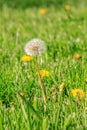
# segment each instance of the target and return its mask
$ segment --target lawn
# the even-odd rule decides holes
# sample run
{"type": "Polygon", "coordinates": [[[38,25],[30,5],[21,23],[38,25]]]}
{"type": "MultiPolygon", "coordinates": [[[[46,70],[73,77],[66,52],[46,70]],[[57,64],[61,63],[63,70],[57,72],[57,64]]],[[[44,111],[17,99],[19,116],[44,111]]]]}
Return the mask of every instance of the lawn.
{"type": "Polygon", "coordinates": [[[59,7],[51,6],[47,7],[37,7],[33,6],[25,8],[12,8],[8,5],[4,5],[0,10],[0,68],[1,66],[0,73],[0,130],[87,130],[87,9],[85,5],[79,5],[75,7],[73,3],[66,8],[65,4],[59,7]],[[38,60],[39,70],[47,70],[50,74],[47,76],[38,78],[38,74],[36,66],[36,57],[32,57],[31,61],[25,62],[21,58],[26,55],[25,49],[26,43],[35,38],[40,39],[44,41],[46,46],[46,52],[38,56],[38,60]],[[41,80],[46,96],[46,104],[44,103],[42,91],[40,87],[39,80],[41,80]],[[46,110],[44,110],[44,105],[46,105],[46,110]],[[79,90],[75,96],[76,91],[75,90],[79,90]],[[74,95],[72,92],[74,90],[74,95]]]}

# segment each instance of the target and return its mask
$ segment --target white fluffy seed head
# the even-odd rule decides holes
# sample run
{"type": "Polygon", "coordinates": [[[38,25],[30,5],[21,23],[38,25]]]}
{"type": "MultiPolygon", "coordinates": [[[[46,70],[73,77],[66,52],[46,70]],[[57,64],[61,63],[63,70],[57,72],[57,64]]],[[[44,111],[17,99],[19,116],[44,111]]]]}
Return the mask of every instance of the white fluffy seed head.
{"type": "Polygon", "coordinates": [[[33,56],[37,56],[45,52],[46,51],[46,47],[44,41],[43,41],[39,39],[36,38],[31,40],[26,44],[25,49],[25,51],[27,55],[33,56]]]}

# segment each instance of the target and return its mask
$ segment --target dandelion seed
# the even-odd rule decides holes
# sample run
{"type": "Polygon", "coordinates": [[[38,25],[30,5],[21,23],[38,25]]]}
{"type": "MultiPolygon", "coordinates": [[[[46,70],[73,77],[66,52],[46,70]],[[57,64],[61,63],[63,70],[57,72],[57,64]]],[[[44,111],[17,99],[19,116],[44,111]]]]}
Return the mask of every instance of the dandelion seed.
{"type": "Polygon", "coordinates": [[[41,77],[49,77],[50,76],[50,72],[46,70],[40,70],[39,72],[41,77]]]}
{"type": "Polygon", "coordinates": [[[78,54],[76,54],[72,57],[76,60],[77,60],[81,58],[82,57],[78,54]]]}
{"type": "Polygon", "coordinates": [[[41,14],[46,14],[47,13],[47,9],[40,9],[39,12],[41,14]]]}
{"type": "Polygon", "coordinates": [[[66,11],[70,11],[71,10],[71,6],[69,5],[65,5],[65,7],[66,11]]]}
{"type": "Polygon", "coordinates": [[[23,56],[21,59],[22,62],[27,62],[31,60],[33,58],[30,56],[23,56]]]}
{"type": "Polygon", "coordinates": [[[71,93],[74,98],[81,99],[84,97],[84,91],[81,89],[73,89],[71,92],[71,93]]]}
{"type": "Polygon", "coordinates": [[[46,51],[46,47],[44,41],[43,41],[39,39],[33,39],[27,43],[25,47],[25,51],[27,55],[33,56],[37,56],[45,52],[46,51]]]}

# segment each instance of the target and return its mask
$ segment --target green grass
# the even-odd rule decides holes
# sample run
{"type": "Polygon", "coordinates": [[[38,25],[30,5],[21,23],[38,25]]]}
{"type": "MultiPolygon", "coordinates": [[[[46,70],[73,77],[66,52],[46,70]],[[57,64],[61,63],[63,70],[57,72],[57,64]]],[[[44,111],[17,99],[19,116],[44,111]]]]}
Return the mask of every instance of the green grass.
{"type": "Polygon", "coordinates": [[[73,3],[69,12],[65,11],[64,6],[58,9],[54,7],[49,7],[48,12],[44,15],[39,14],[39,8],[34,7],[30,8],[26,8],[25,10],[17,8],[12,9],[5,6],[0,10],[0,130],[61,130],[87,130],[87,84],[85,83],[85,79],[87,76],[87,7],[81,7],[75,8],[73,3]],[[47,49],[46,53],[39,57],[40,68],[49,70],[51,74],[50,77],[43,79],[43,84],[45,88],[47,100],[47,110],[44,114],[43,105],[43,101],[41,91],[38,82],[37,75],[35,67],[35,59],[29,62],[27,66],[20,60],[23,55],[25,55],[24,49],[26,42],[33,38],[39,38],[45,41],[47,49]],[[72,97],[70,91],[75,88],[82,88],[85,92],[85,98],[80,101],[80,107],[77,103],[73,97],[72,97]],[[64,82],[66,87],[64,92],[60,93],[59,88],[62,82],[64,82]],[[82,58],[78,60],[73,59],[73,55],[76,53],[81,54],[82,58]],[[22,97],[18,94],[22,92],[27,94],[25,97],[22,97]],[[53,93],[55,93],[56,97],[55,100],[51,97],[53,93]],[[55,92],[52,91],[54,87],[55,92]]]}

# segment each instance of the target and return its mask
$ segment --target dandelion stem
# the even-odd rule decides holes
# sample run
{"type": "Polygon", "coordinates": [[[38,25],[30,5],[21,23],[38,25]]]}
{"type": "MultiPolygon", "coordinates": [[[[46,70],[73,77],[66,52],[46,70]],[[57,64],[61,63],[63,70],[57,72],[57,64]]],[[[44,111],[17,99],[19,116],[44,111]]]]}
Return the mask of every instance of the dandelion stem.
{"type": "Polygon", "coordinates": [[[38,58],[36,55],[36,67],[38,75],[38,78],[40,86],[42,92],[44,104],[44,111],[46,111],[46,96],[45,92],[42,81],[39,71],[38,58]]]}

